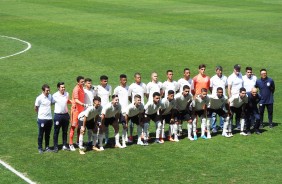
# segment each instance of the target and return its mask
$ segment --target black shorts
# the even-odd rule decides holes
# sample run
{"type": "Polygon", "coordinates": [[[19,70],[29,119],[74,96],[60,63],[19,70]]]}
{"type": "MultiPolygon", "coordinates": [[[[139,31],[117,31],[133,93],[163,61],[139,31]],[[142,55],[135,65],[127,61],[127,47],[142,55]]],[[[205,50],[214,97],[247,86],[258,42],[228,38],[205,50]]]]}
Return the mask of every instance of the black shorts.
{"type": "Polygon", "coordinates": [[[112,118],[105,118],[105,119],[104,123],[107,128],[109,125],[113,125],[114,121],[115,121],[115,117],[110,117],[112,118]]]}
{"type": "Polygon", "coordinates": [[[208,108],[207,111],[207,115],[210,119],[211,118],[213,113],[215,113],[220,116],[224,118],[225,118],[227,114],[226,113],[223,109],[219,108],[221,109],[212,109],[208,108]]]}
{"type": "Polygon", "coordinates": [[[137,125],[139,125],[139,114],[136,115],[131,117],[128,117],[129,120],[131,120],[131,122],[137,125]]]}
{"type": "Polygon", "coordinates": [[[119,119],[119,123],[123,125],[125,124],[125,117],[121,112],[119,119]]]}
{"type": "Polygon", "coordinates": [[[171,114],[166,114],[168,115],[162,115],[162,120],[166,120],[165,121],[166,124],[170,124],[171,116],[171,114]]]}
{"type": "Polygon", "coordinates": [[[197,115],[198,117],[202,117],[200,116],[204,115],[204,110],[197,110],[196,112],[195,110],[195,115],[197,115]]]}
{"type": "Polygon", "coordinates": [[[192,120],[191,113],[191,112],[187,110],[182,110],[184,111],[180,111],[176,114],[178,115],[176,116],[178,120],[185,121],[187,121],[192,120]]]}
{"type": "MultiPolygon", "coordinates": [[[[94,129],[95,126],[94,119],[92,119],[87,121],[86,122],[86,128],[89,129],[94,129]]],[[[80,121],[79,119],[79,129],[80,129],[82,125],[83,127],[83,121],[80,121]]]]}
{"type": "Polygon", "coordinates": [[[242,112],[242,107],[237,108],[235,107],[230,107],[230,109],[233,117],[234,114],[236,114],[236,117],[244,118],[244,116],[242,112]]]}
{"type": "Polygon", "coordinates": [[[160,116],[156,113],[152,114],[145,114],[145,117],[151,118],[149,119],[155,122],[160,120],[160,116]]]}

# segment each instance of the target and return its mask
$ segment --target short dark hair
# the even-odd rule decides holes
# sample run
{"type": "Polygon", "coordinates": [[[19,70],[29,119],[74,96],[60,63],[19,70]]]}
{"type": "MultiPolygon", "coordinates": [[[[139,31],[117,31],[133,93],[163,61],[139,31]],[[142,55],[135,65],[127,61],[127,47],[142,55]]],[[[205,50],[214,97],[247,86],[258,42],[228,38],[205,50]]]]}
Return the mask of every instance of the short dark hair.
{"type": "Polygon", "coordinates": [[[172,72],[174,71],[170,69],[166,71],[166,74],[170,73],[168,72],[172,72]]]}
{"type": "Polygon", "coordinates": [[[119,96],[115,94],[111,96],[112,98],[113,99],[119,96]]]}
{"type": "Polygon", "coordinates": [[[186,69],[187,70],[191,71],[190,70],[189,68],[184,68],[183,72],[185,73],[186,69]]]}
{"type": "Polygon", "coordinates": [[[58,88],[62,85],[64,85],[64,82],[58,82],[57,84],[57,88],[58,88]]]}
{"type": "Polygon", "coordinates": [[[100,80],[108,80],[108,77],[106,75],[102,75],[101,77],[100,75],[100,80]]]}
{"type": "Polygon", "coordinates": [[[243,87],[240,88],[240,93],[243,91],[247,92],[245,91],[247,90],[243,87]]]}
{"type": "Polygon", "coordinates": [[[46,88],[50,89],[50,86],[47,84],[43,84],[42,89],[41,87],[42,91],[45,91],[46,88]]]}
{"type": "Polygon", "coordinates": [[[187,85],[184,85],[183,88],[183,92],[185,89],[189,89],[191,88],[187,85]]]}
{"type": "Polygon", "coordinates": [[[92,82],[92,79],[88,78],[85,78],[85,82],[89,82],[87,81],[92,82]]]}
{"type": "Polygon", "coordinates": [[[160,96],[160,93],[158,92],[154,92],[153,95],[153,97],[158,96],[160,96]]]}
{"type": "Polygon", "coordinates": [[[85,78],[83,76],[79,76],[76,78],[77,82],[78,82],[83,79],[85,78]]]}
{"type": "Polygon", "coordinates": [[[95,96],[93,99],[93,101],[97,101],[96,100],[100,102],[101,102],[101,98],[99,96],[95,96]]]}
{"type": "Polygon", "coordinates": [[[207,92],[207,89],[206,88],[202,88],[201,91],[202,92],[207,92]]]}
{"type": "Polygon", "coordinates": [[[215,71],[219,70],[222,71],[223,70],[222,66],[218,65],[218,67],[217,65],[215,71]]]}
{"type": "Polygon", "coordinates": [[[173,90],[169,90],[168,93],[168,95],[173,94],[174,94],[174,91],[173,90]]]}
{"type": "Polygon", "coordinates": [[[138,76],[137,75],[141,76],[141,73],[137,72],[134,74],[134,77],[138,76]]]}
{"type": "Polygon", "coordinates": [[[249,70],[253,71],[252,70],[252,67],[246,67],[246,71],[249,70]]]}
{"type": "Polygon", "coordinates": [[[260,73],[263,71],[267,72],[268,71],[264,68],[260,70],[260,73]]]}
{"type": "Polygon", "coordinates": [[[217,90],[217,91],[222,90],[223,92],[223,88],[222,87],[218,87],[217,90]]]}
{"type": "Polygon", "coordinates": [[[137,94],[133,97],[136,98],[140,98],[141,100],[141,96],[138,94],[137,94]]]}
{"type": "Polygon", "coordinates": [[[206,68],[206,65],[204,64],[200,64],[199,67],[199,69],[204,68],[206,68]]]}
{"type": "Polygon", "coordinates": [[[122,74],[121,73],[120,78],[126,78],[128,77],[124,74],[122,74]]]}

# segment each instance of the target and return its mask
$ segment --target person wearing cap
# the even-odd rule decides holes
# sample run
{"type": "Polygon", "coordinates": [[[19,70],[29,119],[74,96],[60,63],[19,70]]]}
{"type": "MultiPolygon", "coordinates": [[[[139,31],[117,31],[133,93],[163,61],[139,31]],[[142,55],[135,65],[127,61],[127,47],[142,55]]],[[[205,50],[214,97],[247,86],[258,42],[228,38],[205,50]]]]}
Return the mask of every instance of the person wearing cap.
{"type": "MultiPolygon", "coordinates": [[[[227,79],[227,77],[226,76],[222,74],[223,70],[222,66],[216,66],[215,70],[216,74],[210,79],[210,91],[212,91],[212,95],[215,96],[217,95],[217,90],[220,86],[223,90],[223,94],[225,97],[226,93],[226,90],[228,86],[227,79]]],[[[212,132],[215,133],[217,132],[216,119],[216,113],[213,113],[212,115],[211,124],[212,132]]],[[[224,122],[222,117],[220,117],[220,126],[222,130],[223,126],[224,122]]]]}
{"type": "Polygon", "coordinates": [[[265,107],[267,108],[268,114],[269,127],[272,128],[273,126],[273,121],[272,123],[273,117],[273,106],[274,100],[275,84],[272,78],[268,77],[267,74],[267,70],[265,69],[261,69],[260,72],[261,77],[260,79],[256,81],[256,85],[255,85],[259,90],[259,94],[261,95],[261,99],[259,103],[259,107],[260,115],[261,126],[262,126],[264,113],[265,107]]]}
{"type": "Polygon", "coordinates": [[[252,69],[252,67],[248,67],[250,66],[246,67],[246,74],[242,77],[243,79],[243,86],[246,90],[246,92],[251,92],[252,88],[254,88],[256,83],[257,77],[253,74],[252,69]]]}
{"type": "MultiPolygon", "coordinates": [[[[240,88],[243,87],[243,80],[242,75],[240,71],[241,70],[241,66],[239,64],[235,64],[234,67],[233,73],[229,76],[227,80],[228,84],[228,98],[230,98],[235,95],[238,95],[239,93],[240,88]]],[[[237,129],[240,129],[240,123],[238,122],[236,122],[236,125],[237,129]]],[[[238,118],[236,117],[236,119],[240,119],[238,118]]],[[[232,123],[232,119],[231,117],[231,121],[232,123]]]]}
{"type": "Polygon", "coordinates": [[[192,94],[195,96],[200,95],[198,94],[202,94],[201,93],[202,88],[210,89],[210,77],[205,74],[206,66],[205,64],[201,64],[201,66],[200,64],[198,68],[199,70],[199,74],[194,77],[193,78],[193,83],[191,87],[192,91],[192,94]]]}

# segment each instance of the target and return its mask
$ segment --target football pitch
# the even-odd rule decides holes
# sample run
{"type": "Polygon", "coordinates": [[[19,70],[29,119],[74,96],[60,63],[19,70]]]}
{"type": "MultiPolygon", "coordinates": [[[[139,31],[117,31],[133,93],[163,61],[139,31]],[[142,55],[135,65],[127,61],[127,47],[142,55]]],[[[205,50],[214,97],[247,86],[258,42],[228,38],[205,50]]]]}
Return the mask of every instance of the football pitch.
{"type": "MultiPolygon", "coordinates": [[[[137,1],[121,0],[0,0],[0,124],[0,159],[10,165],[36,183],[281,183],[282,177],[282,143],[281,139],[282,131],[281,125],[282,119],[281,86],[282,44],[282,0],[141,0],[137,1]],[[144,83],[149,83],[151,71],[158,72],[159,80],[163,82],[166,78],[166,70],[173,69],[175,81],[182,77],[184,68],[189,67],[193,77],[198,73],[198,65],[203,63],[207,65],[206,73],[210,76],[215,75],[214,67],[220,64],[223,68],[223,74],[228,76],[232,73],[234,64],[241,64],[243,75],[245,66],[251,66],[255,74],[259,77],[259,70],[265,67],[268,71],[268,76],[274,79],[276,87],[274,109],[275,128],[271,129],[266,126],[262,130],[262,135],[240,136],[238,132],[230,139],[222,137],[220,133],[207,140],[189,141],[184,135],[178,143],[168,142],[161,144],[151,143],[147,148],[133,144],[124,149],[106,147],[104,152],[86,152],[86,155],[80,155],[77,151],[39,154],[37,148],[37,135],[38,131],[34,109],[35,98],[41,93],[41,87],[45,82],[50,85],[52,94],[57,91],[56,86],[57,82],[64,81],[66,85],[66,90],[71,93],[78,75],[92,78],[94,86],[98,84],[100,75],[108,75],[110,84],[114,89],[119,83],[119,75],[123,73],[128,76],[128,85],[132,83],[134,72],[140,72],[144,83]]],[[[25,183],[0,164],[0,183],[25,183]]],[[[155,126],[151,122],[150,129],[151,135],[154,140],[155,126]]],[[[50,145],[53,146],[52,131],[50,145]]],[[[263,120],[267,122],[267,112],[263,120]]],[[[61,144],[61,132],[58,143],[61,144]]],[[[109,137],[114,137],[111,131],[109,137]]],[[[186,122],[183,127],[186,131],[186,122]]]]}

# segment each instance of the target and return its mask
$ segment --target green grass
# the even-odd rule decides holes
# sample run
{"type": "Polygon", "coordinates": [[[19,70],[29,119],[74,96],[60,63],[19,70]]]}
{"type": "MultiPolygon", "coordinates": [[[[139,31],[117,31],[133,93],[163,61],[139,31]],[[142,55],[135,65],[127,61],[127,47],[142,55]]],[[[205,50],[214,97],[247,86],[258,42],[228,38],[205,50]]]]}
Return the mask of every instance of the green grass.
{"type": "MultiPolygon", "coordinates": [[[[15,37],[32,43],[32,50],[20,55],[0,60],[0,84],[1,88],[0,107],[1,138],[0,159],[5,161],[38,183],[91,183],[95,182],[120,183],[190,183],[281,183],[281,118],[281,81],[279,77],[282,61],[282,4],[280,0],[240,0],[234,1],[212,0],[177,0],[173,1],[149,0],[132,1],[122,0],[118,1],[80,0],[59,1],[27,0],[1,0],[0,5],[0,35],[15,37]],[[114,87],[118,85],[118,78],[121,73],[128,74],[128,84],[132,83],[134,72],[141,72],[143,82],[149,82],[151,71],[158,71],[161,82],[165,80],[165,70],[174,69],[174,78],[178,80],[182,75],[183,68],[190,67],[193,76],[197,74],[197,66],[202,63],[207,64],[207,74],[212,76],[216,65],[222,65],[226,76],[231,75],[234,63],[253,67],[255,74],[262,68],[267,68],[269,76],[275,80],[276,84],[274,119],[278,126],[271,130],[266,128],[261,136],[242,137],[237,134],[231,140],[216,135],[212,140],[191,142],[185,139],[177,143],[153,144],[147,147],[130,146],[124,150],[108,149],[103,153],[91,152],[82,157],[76,152],[65,152],[61,151],[57,154],[38,155],[37,150],[37,134],[36,115],[33,110],[35,98],[41,93],[40,89],[43,83],[49,83],[53,94],[56,90],[56,82],[65,81],[67,89],[70,93],[75,84],[75,78],[79,75],[92,78],[96,85],[99,81],[99,76],[105,74],[109,76],[109,83],[114,87]]],[[[12,54],[26,48],[22,43],[0,37],[0,57],[12,54]]],[[[8,183],[17,183],[21,181],[1,166],[1,181],[8,183]]],[[[149,130],[154,131],[153,124],[149,130]]]]}

